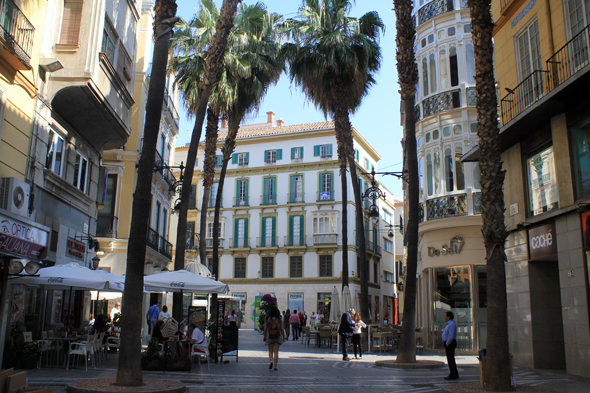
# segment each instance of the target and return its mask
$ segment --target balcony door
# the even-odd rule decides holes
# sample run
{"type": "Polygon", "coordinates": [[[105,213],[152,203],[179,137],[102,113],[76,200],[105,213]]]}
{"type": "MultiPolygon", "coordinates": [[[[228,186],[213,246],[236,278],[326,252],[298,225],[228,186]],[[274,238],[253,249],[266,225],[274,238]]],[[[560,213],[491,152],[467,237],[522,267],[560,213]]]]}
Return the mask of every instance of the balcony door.
{"type": "Polygon", "coordinates": [[[570,70],[572,74],[574,73],[587,64],[589,59],[588,48],[589,39],[588,34],[588,29],[584,29],[590,24],[590,0],[569,0],[567,3],[571,37],[573,41],[569,55],[570,66],[572,69],[570,70]],[[584,31],[586,33],[579,34],[584,31]]]}
{"type": "Polygon", "coordinates": [[[97,236],[113,237],[114,233],[116,237],[116,228],[115,207],[117,187],[117,175],[108,175],[106,181],[104,196],[103,209],[98,210],[97,219],[97,236]]]}
{"type": "Polygon", "coordinates": [[[534,71],[542,69],[541,60],[540,44],[538,22],[536,19],[535,21],[527,26],[516,39],[517,41],[517,59],[519,63],[520,81],[523,85],[521,90],[516,93],[519,95],[518,99],[522,106],[521,110],[527,107],[537,100],[542,93],[543,89],[541,73],[536,73],[535,75],[531,75],[534,71]]]}

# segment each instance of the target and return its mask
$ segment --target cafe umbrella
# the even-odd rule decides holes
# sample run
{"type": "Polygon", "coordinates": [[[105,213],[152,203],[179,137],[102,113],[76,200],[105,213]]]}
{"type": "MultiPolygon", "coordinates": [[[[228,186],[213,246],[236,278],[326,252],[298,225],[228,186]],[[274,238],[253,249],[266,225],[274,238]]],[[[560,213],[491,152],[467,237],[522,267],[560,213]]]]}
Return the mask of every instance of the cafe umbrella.
{"type": "Polygon", "coordinates": [[[340,322],[341,314],[339,298],[339,295],[337,287],[335,286],[331,296],[330,312],[330,316],[329,317],[331,322],[335,322],[338,323],[340,322]]]}
{"type": "Polygon", "coordinates": [[[184,292],[207,293],[228,293],[229,289],[227,285],[219,281],[190,272],[183,269],[182,270],[172,271],[149,275],[144,277],[144,285],[146,290],[152,292],[161,292],[165,291],[172,292],[184,292]]]}

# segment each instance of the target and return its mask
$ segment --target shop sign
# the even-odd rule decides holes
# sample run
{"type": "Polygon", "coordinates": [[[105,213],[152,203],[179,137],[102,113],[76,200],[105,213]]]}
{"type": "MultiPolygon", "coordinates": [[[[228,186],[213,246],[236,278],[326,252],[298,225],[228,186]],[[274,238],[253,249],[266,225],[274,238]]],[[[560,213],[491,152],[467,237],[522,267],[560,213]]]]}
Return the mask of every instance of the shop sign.
{"type": "Polygon", "coordinates": [[[0,214],[0,252],[5,252],[13,254],[17,254],[26,257],[39,259],[46,249],[48,237],[48,232],[0,214]]]}
{"type": "Polygon", "coordinates": [[[303,294],[289,294],[289,300],[299,300],[303,298],[303,294]]]}
{"type": "Polygon", "coordinates": [[[83,243],[75,240],[71,238],[68,238],[67,243],[66,251],[68,256],[72,257],[77,259],[84,260],[86,249],[86,245],[83,243]]]}
{"type": "Polygon", "coordinates": [[[464,246],[464,241],[462,237],[456,236],[450,239],[450,247],[447,243],[442,245],[441,250],[434,247],[428,247],[428,256],[430,257],[434,256],[459,254],[464,246]]]}
{"type": "Polygon", "coordinates": [[[528,230],[529,248],[529,259],[537,259],[556,256],[557,254],[557,245],[554,222],[533,228],[528,230]]]}

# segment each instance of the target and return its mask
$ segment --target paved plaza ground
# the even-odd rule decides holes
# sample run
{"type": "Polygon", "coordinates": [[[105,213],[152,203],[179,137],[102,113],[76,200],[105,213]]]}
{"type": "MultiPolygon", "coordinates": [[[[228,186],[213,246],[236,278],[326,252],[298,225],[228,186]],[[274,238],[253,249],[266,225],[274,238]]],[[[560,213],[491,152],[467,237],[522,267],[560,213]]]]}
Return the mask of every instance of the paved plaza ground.
{"type": "MultiPolygon", "coordinates": [[[[328,348],[306,347],[299,341],[288,341],[281,346],[280,357],[277,371],[269,370],[268,351],[262,340],[262,336],[250,329],[241,329],[239,339],[239,358],[231,357],[224,358],[224,363],[212,364],[209,371],[206,364],[195,364],[191,372],[144,372],[144,379],[149,383],[150,378],[182,381],[191,393],[199,391],[226,393],[258,393],[262,391],[281,392],[317,392],[325,393],[348,392],[421,392],[441,392],[441,388],[452,382],[443,379],[448,373],[448,367],[428,370],[407,370],[377,367],[374,361],[394,358],[395,353],[379,354],[364,354],[362,360],[342,361],[342,356],[328,348]]],[[[111,353],[104,363],[86,371],[83,365],[73,370],[53,367],[27,371],[30,386],[53,388],[55,393],[66,392],[66,384],[77,380],[99,378],[112,378],[116,375],[117,355],[111,353]]],[[[590,392],[590,381],[563,374],[526,370],[514,368],[514,377],[517,384],[540,386],[557,393],[567,392],[572,393],[590,392]]],[[[479,382],[479,368],[476,357],[472,355],[459,355],[457,359],[460,376],[459,382],[479,382]]],[[[419,359],[446,361],[443,355],[426,352],[418,356],[419,359]]]]}

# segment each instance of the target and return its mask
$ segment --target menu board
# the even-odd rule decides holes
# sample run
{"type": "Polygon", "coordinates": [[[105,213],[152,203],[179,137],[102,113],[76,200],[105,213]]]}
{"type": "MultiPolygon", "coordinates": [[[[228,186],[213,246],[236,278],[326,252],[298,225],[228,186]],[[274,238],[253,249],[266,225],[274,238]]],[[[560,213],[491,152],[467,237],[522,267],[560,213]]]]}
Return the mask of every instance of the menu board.
{"type": "Polygon", "coordinates": [[[223,326],[222,354],[222,362],[224,356],[236,356],[236,363],[238,360],[238,343],[239,329],[237,325],[232,325],[228,326],[223,326]]]}
{"type": "Polygon", "coordinates": [[[207,320],[207,308],[204,306],[189,306],[188,311],[188,319],[189,323],[192,323],[204,333],[206,328],[207,320]]]}

